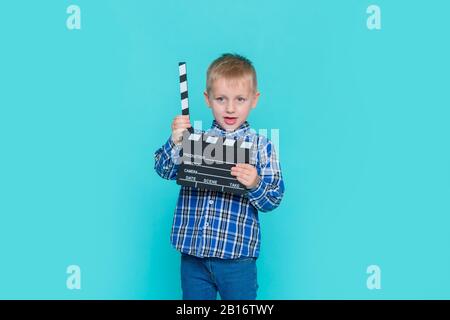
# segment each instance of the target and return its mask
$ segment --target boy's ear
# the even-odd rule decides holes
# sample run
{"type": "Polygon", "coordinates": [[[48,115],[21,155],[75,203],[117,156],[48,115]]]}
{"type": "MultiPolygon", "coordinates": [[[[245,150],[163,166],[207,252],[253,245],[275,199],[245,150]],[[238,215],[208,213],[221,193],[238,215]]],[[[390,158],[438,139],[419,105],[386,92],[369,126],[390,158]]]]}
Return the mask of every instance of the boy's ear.
{"type": "Polygon", "coordinates": [[[256,106],[258,102],[260,94],[259,90],[258,92],[256,92],[254,96],[254,100],[253,103],[251,107],[252,109],[256,108],[256,106]]]}
{"type": "Polygon", "coordinates": [[[210,105],[209,97],[207,91],[204,91],[204,93],[205,101],[208,107],[211,108],[211,103],[210,105]]]}

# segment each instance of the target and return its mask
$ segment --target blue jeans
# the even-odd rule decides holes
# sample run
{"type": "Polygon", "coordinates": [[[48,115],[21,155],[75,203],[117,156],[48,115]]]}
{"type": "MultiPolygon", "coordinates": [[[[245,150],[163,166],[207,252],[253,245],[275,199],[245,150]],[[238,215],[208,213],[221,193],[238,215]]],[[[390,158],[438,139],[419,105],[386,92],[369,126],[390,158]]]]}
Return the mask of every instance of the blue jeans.
{"type": "Polygon", "coordinates": [[[183,296],[183,300],[216,300],[218,291],[222,300],[256,300],[258,286],[257,281],[257,277],[256,258],[223,259],[217,258],[200,258],[182,253],[181,256],[181,280],[183,296]]]}

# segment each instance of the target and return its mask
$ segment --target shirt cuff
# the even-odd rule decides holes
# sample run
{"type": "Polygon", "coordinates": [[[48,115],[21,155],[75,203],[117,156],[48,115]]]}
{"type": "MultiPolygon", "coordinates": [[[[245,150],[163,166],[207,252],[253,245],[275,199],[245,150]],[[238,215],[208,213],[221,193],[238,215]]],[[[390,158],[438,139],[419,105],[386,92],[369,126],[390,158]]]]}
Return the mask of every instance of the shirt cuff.
{"type": "Polygon", "coordinates": [[[256,200],[263,196],[265,192],[267,185],[261,177],[260,180],[257,186],[251,189],[248,189],[247,195],[250,200],[256,200]]]}
{"type": "Polygon", "coordinates": [[[182,144],[175,144],[170,137],[164,146],[164,151],[165,149],[166,154],[170,155],[173,160],[178,159],[179,157],[180,152],[182,148],[182,144]]]}

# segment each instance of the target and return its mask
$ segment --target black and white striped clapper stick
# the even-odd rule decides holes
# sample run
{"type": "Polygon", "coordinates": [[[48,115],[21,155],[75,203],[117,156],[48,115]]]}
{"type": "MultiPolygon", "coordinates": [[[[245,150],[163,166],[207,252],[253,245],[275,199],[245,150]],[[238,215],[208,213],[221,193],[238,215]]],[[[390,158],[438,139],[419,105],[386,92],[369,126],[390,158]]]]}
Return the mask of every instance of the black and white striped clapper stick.
{"type": "MultiPolygon", "coordinates": [[[[186,63],[184,62],[179,62],[179,73],[180,89],[181,99],[182,115],[188,115],[189,117],[189,110],[188,93],[187,76],[186,63]]],[[[188,128],[189,133],[193,133],[194,132],[192,126],[188,128]]]]}

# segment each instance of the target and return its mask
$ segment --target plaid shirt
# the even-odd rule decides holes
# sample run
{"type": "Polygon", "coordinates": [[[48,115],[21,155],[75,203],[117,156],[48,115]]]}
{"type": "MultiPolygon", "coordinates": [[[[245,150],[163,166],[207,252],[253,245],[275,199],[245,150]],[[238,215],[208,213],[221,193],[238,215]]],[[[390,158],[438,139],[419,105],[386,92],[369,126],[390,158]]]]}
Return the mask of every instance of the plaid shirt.
{"type": "MultiPolygon", "coordinates": [[[[252,153],[251,162],[256,167],[258,174],[261,178],[259,184],[254,189],[249,189],[245,195],[236,195],[222,192],[182,186],[179,195],[175,210],[171,235],[172,246],[181,252],[199,257],[216,257],[224,259],[231,259],[243,257],[258,257],[260,248],[260,228],[258,211],[267,212],[276,208],[282,200],[284,188],[280,166],[273,145],[270,140],[251,129],[248,122],[244,122],[239,128],[232,132],[227,132],[214,120],[211,128],[206,133],[229,138],[243,138],[247,141],[252,141],[257,146],[252,153]]],[[[170,138],[155,154],[155,170],[161,177],[171,180],[176,180],[180,159],[181,145],[175,145],[170,138]]]]}

